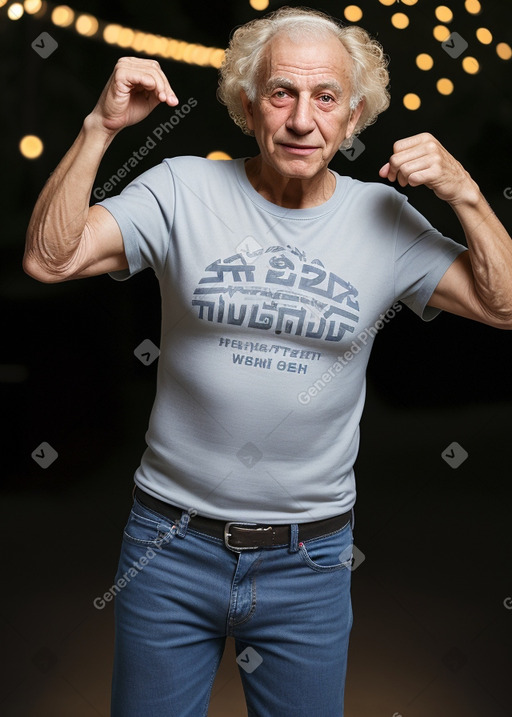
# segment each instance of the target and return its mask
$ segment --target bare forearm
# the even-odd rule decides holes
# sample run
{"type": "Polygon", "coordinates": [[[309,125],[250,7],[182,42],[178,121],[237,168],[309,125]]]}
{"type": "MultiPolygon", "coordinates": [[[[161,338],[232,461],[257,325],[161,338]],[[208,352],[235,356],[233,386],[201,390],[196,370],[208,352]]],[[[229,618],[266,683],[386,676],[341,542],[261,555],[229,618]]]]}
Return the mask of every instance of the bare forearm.
{"type": "Polygon", "coordinates": [[[28,227],[24,259],[24,269],[32,274],[43,273],[53,273],[57,276],[65,270],[77,250],[83,235],[89,209],[89,203],[93,185],[101,160],[115,133],[108,133],[101,129],[90,114],[85,120],[82,128],[76,140],[48,180],[37,201],[28,227]]]}
{"type": "Polygon", "coordinates": [[[466,235],[474,281],[474,289],[484,309],[499,320],[512,320],[512,239],[475,184],[465,200],[452,204],[466,235]]]}

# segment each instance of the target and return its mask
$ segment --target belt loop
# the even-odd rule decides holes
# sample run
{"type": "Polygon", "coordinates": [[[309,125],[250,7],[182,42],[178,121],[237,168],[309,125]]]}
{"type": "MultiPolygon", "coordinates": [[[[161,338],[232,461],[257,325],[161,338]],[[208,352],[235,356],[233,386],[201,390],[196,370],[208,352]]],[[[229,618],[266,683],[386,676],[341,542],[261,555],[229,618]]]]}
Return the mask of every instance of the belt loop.
{"type": "Polygon", "coordinates": [[[289,552],[293,553],[294,552],[298,552],[298,524],[290,524],[290,543],[289,552]]]}
{"type": "Polygon", "coordinates": [[[187,531],[189,522],[191,517],[189,512],[184,510],[182,513],[180,520],[178,524],[178,529],[176,535],[181,538],[185,538],[187,531]]]}
{"type": "Polygon", "coordinates": [[[355,522],[355,514],[354,507],[352,507],[351,512],[351,528],[352,532],[354,530],[355,522]]]}

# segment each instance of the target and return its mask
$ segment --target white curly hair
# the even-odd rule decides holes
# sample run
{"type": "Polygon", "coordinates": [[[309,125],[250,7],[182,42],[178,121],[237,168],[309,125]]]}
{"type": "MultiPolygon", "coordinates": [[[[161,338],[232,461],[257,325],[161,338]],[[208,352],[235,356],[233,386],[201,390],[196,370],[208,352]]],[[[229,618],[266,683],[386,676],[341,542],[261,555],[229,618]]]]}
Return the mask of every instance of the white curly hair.
{"type": "Polygon", "coordinates": [[[280,32],[293,40],[316,39],[330,33],[337,37],[351,56],[352,62],[352,94],[349,105],[353,111],[364,98],[364,106],[352,136],[343,142],[341,148],[350,146],[354,137],[377,119],[378,115],[389,107],[390,97],[387,87],[389,83],[388,60],[381,45],[359,26],[343,26],[340,22],[320,11],[304,7],[294,8],[285,6],[263,17],[251,21],[237,28],[233,34],[221,68],[217,97],[227,108],[230,116],[245,134],[255,135],[247,126],[239,91],[244,90],[251,103],[257,99],[258,79],[267,43],[280,32]]]}

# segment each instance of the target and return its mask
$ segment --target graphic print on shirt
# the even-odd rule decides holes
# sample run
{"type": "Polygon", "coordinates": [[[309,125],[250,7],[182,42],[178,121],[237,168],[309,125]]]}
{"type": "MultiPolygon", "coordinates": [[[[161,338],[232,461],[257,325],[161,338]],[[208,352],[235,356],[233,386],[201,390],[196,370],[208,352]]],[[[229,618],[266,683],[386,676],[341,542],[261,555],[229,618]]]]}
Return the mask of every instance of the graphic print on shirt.
{"type": "Polygon", "coordinates": [[[325,268],[319,259],[307,260],[305,252],[288,245],[263,248],[250,252],[239,252],[225,259],[219,259],[207,266],[204,274],[194,292],[192,303],[199,319],[226,325],[257,329],[277,335],[292,335],[332,342],[340,342],[347,332],[352,335],[359,320],[358,290],[347,281],[325,268]]]}

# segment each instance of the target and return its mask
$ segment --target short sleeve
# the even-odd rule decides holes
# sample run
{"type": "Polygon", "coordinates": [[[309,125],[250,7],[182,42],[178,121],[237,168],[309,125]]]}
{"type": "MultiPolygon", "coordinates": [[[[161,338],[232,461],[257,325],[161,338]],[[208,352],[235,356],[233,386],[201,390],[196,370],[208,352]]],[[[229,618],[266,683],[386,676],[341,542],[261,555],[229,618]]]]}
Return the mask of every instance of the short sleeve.
{"type": "Polygon", "coordinates": [[[404,197],[397,226],[394,263],[395,269],[395,293],[398,298],[425,321],[431,320],[440,313],[439,309],[426,306],[441,278],[452,263],[461,253],[467,250],[464,246],[444,236],[431,225],[428,220],[409,204],[404,197]]]}
{"type": "Polygon", "coordinates": [[[153,268],[157,277],[161,276],[168,251],[175,204],[174,184],[171,171],[167,163],[164,162],[148,170],[132,181],[119,195],[107,198],[98,203],[110,212],[120,227],[129,269],[110,273],[111,278],[122,281],[149,267],[153,268]]]}

